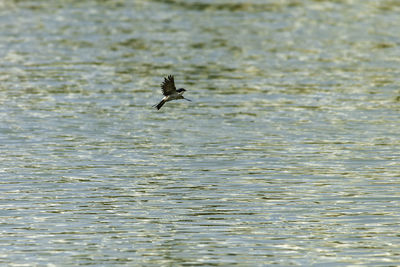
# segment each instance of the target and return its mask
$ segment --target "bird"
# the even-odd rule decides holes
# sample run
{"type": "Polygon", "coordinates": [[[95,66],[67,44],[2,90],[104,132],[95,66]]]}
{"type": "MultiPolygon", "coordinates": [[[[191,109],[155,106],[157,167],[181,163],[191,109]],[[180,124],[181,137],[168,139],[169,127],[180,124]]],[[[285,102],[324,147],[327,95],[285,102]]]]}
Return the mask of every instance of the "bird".
{"type": "Polygon", "coordinates": [[[160,85],[164,96],[163,99],[156,105],[152,105],[158,110],[167,102],[174,100],[184,99],[188,101],[193,101],[191,100],[183,97],[183,93],[187,90],[183,88],[176,89],[174,81],[174,76],[172,75],[167,76],[169,77],[164,77],[164,82],[160,85]]]}

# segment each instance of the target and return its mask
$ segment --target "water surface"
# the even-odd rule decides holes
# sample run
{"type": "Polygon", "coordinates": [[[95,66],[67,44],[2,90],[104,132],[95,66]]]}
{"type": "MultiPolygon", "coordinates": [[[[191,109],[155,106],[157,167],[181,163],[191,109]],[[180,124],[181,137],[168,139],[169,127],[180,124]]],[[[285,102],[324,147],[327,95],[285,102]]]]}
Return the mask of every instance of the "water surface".
{"type": "Polygon", "coordinates": [[[399,220],[400,192],[399,136],[400,66],[399,5],[393,1],[123,1],[6,1],[0,3],[0,191],[0,263],[11,266],[59,264],[66,265],[224,266],[307,265],[335,266],[346,265],[394,266],[400,264],[399,220]],[[177,86],[189,90],[184,94],[194,102],[183,101],[169,102],[160,111],[150,108],[162,98],[159,86],[163,76],[174,74],[177,86]]]}

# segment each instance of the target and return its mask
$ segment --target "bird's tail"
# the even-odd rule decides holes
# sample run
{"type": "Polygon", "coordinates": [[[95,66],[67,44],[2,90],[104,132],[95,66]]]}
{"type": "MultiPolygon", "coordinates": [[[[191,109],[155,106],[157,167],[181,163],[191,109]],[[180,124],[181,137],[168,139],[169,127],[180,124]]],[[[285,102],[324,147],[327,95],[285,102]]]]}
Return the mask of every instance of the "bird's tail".
{"type": "Polygon", "coordinates": [[[155,106],[158,110],[165,104],[166,100],[162,99],[164,100],[162,100],[156,105],[155,106]]]}

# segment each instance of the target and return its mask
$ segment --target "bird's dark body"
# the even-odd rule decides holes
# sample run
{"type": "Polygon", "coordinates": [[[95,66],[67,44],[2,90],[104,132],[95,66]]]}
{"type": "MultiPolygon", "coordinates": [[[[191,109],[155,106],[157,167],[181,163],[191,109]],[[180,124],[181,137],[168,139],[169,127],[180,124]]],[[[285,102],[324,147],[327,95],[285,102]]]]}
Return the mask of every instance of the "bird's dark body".
{"type": "Polygon", "coordinates": [[[165,80],[163,82],[161,85],[162,92],[164,96],[164,98],[156,105],[155,106],[158,110],[167,102],[174,100],[184,99],[190,101],[192,101],[188,99],[183,97],[183,94],[186,90],[184,88],[176,89],[174,81],[174,77],[171,75],[167,76],[169,77],[163,79],[165,80]]]}

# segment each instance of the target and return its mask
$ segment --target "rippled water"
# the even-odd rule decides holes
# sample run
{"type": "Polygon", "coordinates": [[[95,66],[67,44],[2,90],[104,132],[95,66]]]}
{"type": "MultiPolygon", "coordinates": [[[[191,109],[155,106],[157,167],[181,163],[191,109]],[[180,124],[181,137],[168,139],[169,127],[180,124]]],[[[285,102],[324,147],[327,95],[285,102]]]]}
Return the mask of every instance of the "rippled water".
{"type": "Polygon", "coordinates": [[[4,265],[79,265],[212,266],[319,265],[324,266],[347,265],[393,266],[400,264],[400,163],[399,120],[400,102],[400,6],[397,1],[205,1],[16,1],[0,1],[0,185],[0,263],[4,265]],[[194,102],[181,101],[169,102],[160,111],[150,108],[162,98],[159,86],[163,76],[174,73],[177,86],[189,90],[184,94],[194,102]]]}

